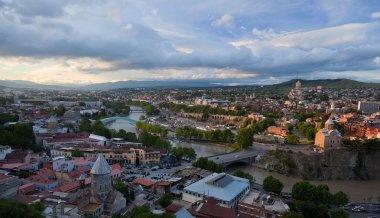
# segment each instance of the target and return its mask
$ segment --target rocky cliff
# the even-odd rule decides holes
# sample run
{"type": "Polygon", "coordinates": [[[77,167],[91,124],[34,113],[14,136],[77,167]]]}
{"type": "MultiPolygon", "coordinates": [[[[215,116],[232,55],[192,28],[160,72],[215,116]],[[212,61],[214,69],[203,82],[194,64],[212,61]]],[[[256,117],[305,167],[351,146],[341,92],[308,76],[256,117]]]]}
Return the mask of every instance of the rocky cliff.
{"type": "Polygon", "coordinates": [[[343,180],[360,179],[380,179],[380,152],[368,152],[364,150],[358,150],[340,149],[338,150],[329,150],[323,153],[318,153],[309,155],[299,152],[295,153],[291,151],[279,150],[269,152],[259,163],[260,166],[283,174],[300,177],[305,179],[316,180],[326,180],[339,179],[343,180]]]}

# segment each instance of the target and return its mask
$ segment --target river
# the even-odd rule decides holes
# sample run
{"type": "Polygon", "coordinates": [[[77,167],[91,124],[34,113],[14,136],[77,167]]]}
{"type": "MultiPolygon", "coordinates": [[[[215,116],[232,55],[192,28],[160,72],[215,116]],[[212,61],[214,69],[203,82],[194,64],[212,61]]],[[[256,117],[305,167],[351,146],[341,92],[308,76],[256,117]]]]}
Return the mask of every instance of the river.
{"type": "MultiPolygon", "coordinates": [[[[347,193],[351,202],[367,202],[380,203],[380,180],[361,181],[345,180],[330,180],[326,181],[311,181],[314,185],[323,184],[328,185],[332,193],[339,191],[347,193]]],[[[271,175],[281,180],[284,185],[283,191],[290,192],[293,185],[297,182],[303,180],[299,178],[285,176],[274,172],[270,172],[250,165],[233,165],[227,169],[228,172],[232,172],[239,169],[244,171],[254,176],[256,183],[261,184],[267,176],[271,175]]],[[[174,147],[192,147],[196,152],[198,157],[206,157],[226,153],[231,151],[230,149],[224,146],[211,143],[189,142],[183,142],[172,140],[171,142],[174,147]]],[[[117,120],[107,125],[108,128],[117,130],[122,129],[131,132],[136,132],[135,125],[131,125],[128,121],[122,120],[117,120]]],[[[131,113],[128,118],[138,121],[140,115],[146,115],[143,113],[131,113]]]]}
{"type": "MultiPolygon", "coordinates": [[[[325,184],[329,186],[331,192],[334,193],[340,191],[345,192],[348,196],[351,202],[365,202],[380,203],[380,180],[361,181],[345,180],[329,180],[325,181],[311,181],[311,183],[317,185],[321,184],[325,184]]],[[[303,179],[293,177],[289,177],[278,173],[272,172],[267,171],[250,165],[239,164],[237,165],[233,165],[227,168],[227,172],[233,173],[232,172],[239,169],[246,172],[252,174],[258,184],[262,184],[264,179],[268,176],[272,175],[282,181],[284,185],[283,192],[290,192],[293,185],[297,182],[303,179]]],[[[192,142],[189,143],[185,142],[172,142],[173,146],[186,147],[192,147],[196,152],[198,157],[204,157],[216,155],[225,153],[230,151],[229,149],[223,146],[210,143],[206,143],[192,142]]]]}
{"type": "MultiPolygon", "coordinates": [[[[135,125],[130,124],[127,120],[119,119],[107,124],[107,128],[112,129],[117,131],[121,129],[123,129],[128,132],[131,132],[136,133],[136,129],[135,125]]],[[[137,112],[131,112],[127,117],[133,120],[138,121],[139,121],[139,117],[142,115],[146,116],[146,114],[145,113],[137,112]]],[[[134,106],[130,106],[131,110],[134,109],[141,110],[141,108],[139,107],[134,106]]]]}

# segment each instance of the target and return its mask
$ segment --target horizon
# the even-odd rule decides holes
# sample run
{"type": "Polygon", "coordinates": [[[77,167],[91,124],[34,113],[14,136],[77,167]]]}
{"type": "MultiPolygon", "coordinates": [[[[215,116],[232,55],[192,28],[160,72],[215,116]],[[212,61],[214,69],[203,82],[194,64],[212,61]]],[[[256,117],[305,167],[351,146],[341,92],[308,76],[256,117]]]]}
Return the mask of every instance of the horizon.
{"type": "Polygon", "coordinates": [[[3,24],[0,28],[0,80],[20,80],[51,85],[80,86],[103,83],[126,81],[208,81],[215,84],[260,85],[278,84],[296,78],[304,80],[329,79],[350,79],[363,82],[380,83],[380,4],[375,0],[356,1],[342,0],[334,2],[324,0],[312,1],[296,1],[286,4],[279,0],[261,2],[248,0],[195,2],[158,1],[150,3],[138,1],[120,2],[94,2],[60,1],[54,2],[42,0],[37,4],[32,2],[17,0],[0,2],[0,20],[3,24]]]}

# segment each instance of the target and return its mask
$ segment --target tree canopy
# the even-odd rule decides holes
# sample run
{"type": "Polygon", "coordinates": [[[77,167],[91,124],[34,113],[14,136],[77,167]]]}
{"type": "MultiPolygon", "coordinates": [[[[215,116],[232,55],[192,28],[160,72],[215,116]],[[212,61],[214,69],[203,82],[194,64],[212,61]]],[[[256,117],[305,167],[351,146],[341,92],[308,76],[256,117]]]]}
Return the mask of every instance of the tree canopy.
{"type": "Polygon", "coordinates": [[[281,192],[283,188],[283,183],[279,180],[272,176],[269,176],[265,178],[263,182],[263,186],[264,190],[268,192],[272,192],[277,194],[281,194],[281,192]]]}

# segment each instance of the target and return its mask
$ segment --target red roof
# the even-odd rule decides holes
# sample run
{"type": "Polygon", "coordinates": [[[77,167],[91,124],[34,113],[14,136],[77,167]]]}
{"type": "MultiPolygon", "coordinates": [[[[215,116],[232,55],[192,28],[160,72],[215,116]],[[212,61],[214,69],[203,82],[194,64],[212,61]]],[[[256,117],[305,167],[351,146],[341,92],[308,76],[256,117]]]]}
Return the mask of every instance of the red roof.
{"type": "Polygon", "coordinates": [[[182,208],[184,206],[174,203],[171,204],[165,208],[165,211],[168,213],[174,214],[182,208]]]}
{"type": "Polygon", "coordinates": [[[134,180],[134,183],[147,187],[149,187],[155,184],[155,181],[149,179],[143,178],[138,178],[134,180]]]}
{"type": "Polygon", "coordinates": [[[26,194],[34,191],[36,187],[36,185],[32,183],[28,183],[19,187],[19,193],[24,194],[26,194]]]}
{"type": "Polygon", "coordinates": [[[6,179],[12,177],[4,174],[0,174],[0,180],[6,179]]]}
{"type": "MultiPolygon", "coordinates": [[[[79,181],[77,180],[78,181],[74,181],[61,186],[55,189],[56,190],[62,192],[69,192],[73,191],[77,189],[79,189],[80,185],[79,181]]],[[[87,185],[91,183],[91,179],[90,177],[85,179],[85,185],[87,185]]]]}

